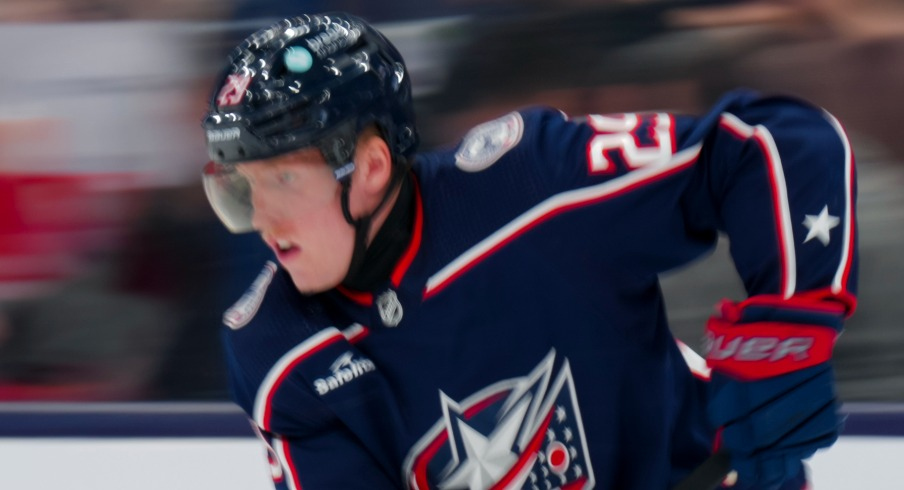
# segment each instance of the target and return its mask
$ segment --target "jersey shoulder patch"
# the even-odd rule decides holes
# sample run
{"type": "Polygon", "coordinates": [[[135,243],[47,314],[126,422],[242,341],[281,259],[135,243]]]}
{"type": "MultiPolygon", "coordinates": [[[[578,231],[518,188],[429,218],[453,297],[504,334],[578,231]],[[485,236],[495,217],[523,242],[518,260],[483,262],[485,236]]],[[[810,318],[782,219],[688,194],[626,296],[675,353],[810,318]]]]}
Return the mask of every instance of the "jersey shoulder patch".
{"type": "Polygon", "coordinates": [[[483,123],[471,129],[465,136],[455,154],[455,161],[458,168],[467,172],[478,172],[488,168],[519,143],[524,132],[524,122],[521,115],[517,112],[513,112],[497,119],[483,123]]]}
{"type": "Polygon", "coordinates": [[[225,325],[234,330],[237,330],[247,325],[257,312],[261,305],[265,294],[268,287],[271,283],[277,269],[276,263],[268,261],[262,270],[246,292],[242,296],[233,306],[226,310],[223,316],[223,321],[225,325]]]}

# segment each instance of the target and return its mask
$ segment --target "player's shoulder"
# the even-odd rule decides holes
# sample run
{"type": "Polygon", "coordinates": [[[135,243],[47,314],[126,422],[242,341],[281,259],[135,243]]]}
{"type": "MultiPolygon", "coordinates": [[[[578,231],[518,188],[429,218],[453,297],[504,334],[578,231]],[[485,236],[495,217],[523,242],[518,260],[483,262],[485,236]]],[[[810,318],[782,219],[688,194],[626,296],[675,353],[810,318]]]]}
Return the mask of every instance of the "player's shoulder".
{"type": "Polygon", "coordinates": [[[825,110],[812,102],[796,95],[780,93],[772,94],[764,93],[747,89],[738,89],[724,94],[714,105],[709,114],[713,118],[719,119],[723,126],[749,127],[754,129],[757,125],[774,126],[785,126],[806,127],[807,125],[828,126],[831,118],[825,110]]]}
{"type": "Polygon", "coordinates": [[[227,340],[235,339],[245,349],[273,349],[276,355],[279,349],[296,342],[300,342],[332,325],[323,303],[322,295],[304,295],[297,291],[288,272],[272,261],[267,261],[248,286],[245,292],[223,313],[223,324],[227,329],[227,340]],[[279,337],[282,342],[270,342],[266,339],[279,337]]]}
{"type": "MultiPolygon", "coordinates": [[[[566,129],[568,118],[562,111],[547,106],[531,106],[510,111],[475,124],[465,131],[463,136],[452,144],[433,151],[420,154],[418,160],[421,166],[439,170],[444,173],[453,172],[462,172],[468,174],[477,174],[496,166],[502,162],[515,162],[521,164],[536,157],[537,144],[544,144],[543,135],[566,129]]],[[[561,138],[552,138],[549,140],[563,142],[561,138]]]]}
{"type": "MultiPolygon", "coordinates": [[[[243,328],[249,324],[255,317],[259,311],[276,274],[278,269],[277,265],[271,261],[267,261],[261,270],[238,300],[224,312],[222,320],[224,325],[233,330],[238,330],[243,328]]],[[[279,280],[276,287],[279,288],[279,280]]]]}
{"type": "Polygon", "coordinates": [[[504,156],[521,144],[524,132],[525,121],[521,113],[513,111],[494,119],[483,122],[473,127],[467,132],[458,145],[454,153],[454,161],[457,168],[466,172],[478,172],[484,170],[498,161],[504,156]]]}
{"type": "Polygon", "coordinates": [[[328,293],[310,295],[302,294],[296,289],[288,272],[273,261],[267,261],[249,285],[245,293],[223,314],[223,341],[233,400],[263,427],[269,429],[269,421],[280,421],[284,428],[289,424],[300,431],[301,426],[312,428],[329,417],[318,398],[319,389],[316,383],[312,386],[281,382],[289,373],[298,370],[315,373],[328,372],[331,365],[349,349],[353,340],[360,337],[364,327],[359,324],[341,320],[333,302],[327,299],[328,293]],[[292,411],[304,406],[302,421],[293,419],[292,411]]]}

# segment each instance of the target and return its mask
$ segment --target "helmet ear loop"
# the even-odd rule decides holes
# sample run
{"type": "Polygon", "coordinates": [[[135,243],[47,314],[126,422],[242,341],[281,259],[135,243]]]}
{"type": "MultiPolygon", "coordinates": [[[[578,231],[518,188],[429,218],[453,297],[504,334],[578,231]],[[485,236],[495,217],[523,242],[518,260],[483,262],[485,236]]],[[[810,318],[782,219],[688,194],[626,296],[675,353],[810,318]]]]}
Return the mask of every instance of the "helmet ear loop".
{"type": "Polygon", "coordinates": [[[349,204],[349,193],[351,185],[351,172],[350,172],[339,181],[341,186],[341,207],[345,220],[354,228],[355,236],[355,241],[353,251],[348,270],[343,280],[343,282],[354,276],[363,265],[366,254],[367,244],[367,238],[371,223],[372,214],[356,219],[352,217],[349,204]]]}
{"type": "Polygon", "coordinates": [[[388,202],[390,197],[403,180],[406,172],[400,169],[398,165],[392,165],[390,183],[380,202],[371,213],[356,219],[350,214],[349,195],[351,184],[351,175],[354,169],[354,163],[351,162],[336,170],[337,174],[342,168],[353,167],[339,180],[341,187],[341,207],[345,219],[355,230],[355,242],[353,252],[348,271],[343,281],[344,282],[355,275],[363,264],[366,255],[367,245],[367,239],[370,229],[373,216],[388,202]]]}

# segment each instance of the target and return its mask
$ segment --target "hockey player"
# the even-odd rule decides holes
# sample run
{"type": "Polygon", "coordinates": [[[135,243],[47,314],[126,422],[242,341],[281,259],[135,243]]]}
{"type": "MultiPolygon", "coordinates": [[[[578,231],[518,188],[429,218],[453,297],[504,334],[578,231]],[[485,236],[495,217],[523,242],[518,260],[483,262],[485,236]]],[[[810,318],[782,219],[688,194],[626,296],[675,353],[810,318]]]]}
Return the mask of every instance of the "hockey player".
{"type": "Polygon", "coordinates": [[[449,149],[414,155],[418,142],[408,74],[400,54],[379,32],[358,17],[339,13],[291,18],[255,33],[238,46],[215,89],[204,125],[211,161],[203,170],[209,202],[230,231],[259,233],[275,255],[225,317],[225,343],[234,400],[246,411],[268,446],[275,485],[283,489],[435,489],[546,488],[667,489],[679,482],[718,447],[730,454],[739,489],[802,489],[807,478],[801,461],[834,442],[840,430],[830,353],[845,317],[853,312],[856,263],[854,156],[839,123],[830,114],[799,101],[740,92],[728,94],[702,118],[655,112],[572,118],[544,107],[518,111],[479,125],[449,149]],[[749,296],[738,302],[725,302],[706,326],[711,381],[705,382],[691,374],[668,328],[656,274],[692,261],[713,248],[720,232],[729,237],[734,263],[749,296]]]}

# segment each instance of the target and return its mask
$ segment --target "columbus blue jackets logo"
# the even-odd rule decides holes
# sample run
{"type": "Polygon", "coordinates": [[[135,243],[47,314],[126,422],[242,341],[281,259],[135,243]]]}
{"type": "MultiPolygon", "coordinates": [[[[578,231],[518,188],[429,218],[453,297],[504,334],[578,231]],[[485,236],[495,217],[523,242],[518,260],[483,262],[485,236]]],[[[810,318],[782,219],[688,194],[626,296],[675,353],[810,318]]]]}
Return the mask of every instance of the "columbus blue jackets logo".
{"type": "Polygon", "coordinates": [[[500,489],[542,489],[559,488],[568,490],[593,488],[595,481],[570,368],[566,358],[556,374],[552,372],[556,353],[552,351],[528,376],[503,381],[488,387],[464,400],[455,401],[440,391],[440,401],[444,417],[413,447],[405,463],[405,474],[410,489],[475,490],[500,489]]]}

